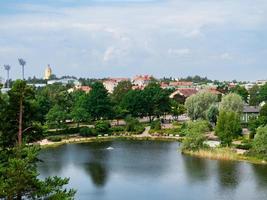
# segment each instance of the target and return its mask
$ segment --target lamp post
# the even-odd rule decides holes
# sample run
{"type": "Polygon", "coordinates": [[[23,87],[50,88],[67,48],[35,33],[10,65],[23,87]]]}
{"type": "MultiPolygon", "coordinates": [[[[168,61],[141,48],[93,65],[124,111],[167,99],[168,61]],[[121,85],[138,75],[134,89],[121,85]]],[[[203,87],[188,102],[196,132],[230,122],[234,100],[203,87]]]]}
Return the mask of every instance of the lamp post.
{"type": "Polygon", "coordinates": [[[26,65],[26,61],[21,58],[18,59],[20,65],[22,66],[22,80],[24,80],[24,66],[26,65]]]}
{"type": "Polygon", "coordinates": [[[9,72],[11,68],[11,66],[9,65],[4,65],[4,68],[7,72],[7,80],[6,81],[7,87],[8,89],[10,85],[9,84],[10,80],[9,79],[9,72]]]}

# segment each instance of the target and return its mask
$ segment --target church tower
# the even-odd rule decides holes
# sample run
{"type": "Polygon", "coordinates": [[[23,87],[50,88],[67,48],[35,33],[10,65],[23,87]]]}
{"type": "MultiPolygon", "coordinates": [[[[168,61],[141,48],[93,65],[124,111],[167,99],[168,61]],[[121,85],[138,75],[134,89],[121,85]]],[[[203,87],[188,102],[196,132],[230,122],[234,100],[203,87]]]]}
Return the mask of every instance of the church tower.
{"type": "Polygon", "coordinates": [[[47,68],[45,70],[45,74],[44,79],[46,80],[50,79],[50,78],[52,74],[52,70],[49,64],[48,64],[47,68]]]}

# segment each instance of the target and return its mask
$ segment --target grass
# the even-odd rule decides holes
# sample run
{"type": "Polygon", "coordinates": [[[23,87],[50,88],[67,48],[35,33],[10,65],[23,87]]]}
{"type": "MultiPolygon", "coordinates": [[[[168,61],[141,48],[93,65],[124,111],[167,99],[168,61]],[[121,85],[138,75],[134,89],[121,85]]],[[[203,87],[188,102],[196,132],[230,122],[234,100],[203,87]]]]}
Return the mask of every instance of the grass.
{"type": "Polygon", "coordinates": [[[215,160],[234,161],[244,161],[257,164],[267,164],[264,160],[253,157],[250,156],[237,154],[233,149],[229,148],[216,148],[212,149],[201,149],[197,151],[185,150],[184,150],[181,152],[187,155],[194,156],[202,158],[206,158],[215,160]]]}

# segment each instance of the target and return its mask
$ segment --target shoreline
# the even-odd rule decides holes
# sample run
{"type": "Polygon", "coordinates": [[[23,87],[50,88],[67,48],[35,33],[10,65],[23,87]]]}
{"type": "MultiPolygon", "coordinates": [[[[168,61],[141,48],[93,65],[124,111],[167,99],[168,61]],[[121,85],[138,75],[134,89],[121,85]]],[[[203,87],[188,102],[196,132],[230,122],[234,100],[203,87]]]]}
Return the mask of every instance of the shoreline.
{"type": "Polygon", "coordinates": [[[187,150],[183,150],[181,153],[185,155],[201,158],[210,159],[212,160],[227,161],[247,162],[248,163],[255,164],[266,165],[267,163],[265,160],[250,156],[246,155],[243,155],[239,154],[232,149],[228,148],[215,148],[213,149],[201,149],[197,151],[187,150]]]}
{"type": "Polygon", "coordinates": [[[148,136],[144,137],[136,135],[134,136],[116,136],[96,137],[87,137],[81,138],[73,137],[68,139],[64,139],[61,141],[57,142],[53,142],[46,139],[43,140],[36,143],[34,144],[40,145],[41,148],[45,148],[56,147],[66,144],[84,143],[97,142],[102,142],[111,141],[116,139],[135,140],[141,140],[160,141],[174,141],[181,142],[182,139],[179,137],[159,136],[148,136]]]}
{"type": "MultiPolygon", "coordinates": [[[[172,141],[182,142],[183,137],[160,136],[146,136],[135,135],[131,136],[113,136],[91,137],[72,137],[68,139],[64,139],[61,141],[57,142],[53,142],[46,139],[43,140],[36,143],[34,143],[40,145],[41,149],[47,148],[51,148],[56,147],[67,144],[89,143],[94,142],[105,142],[114,140],[119,139],[127,140],[158,141],[163,141],[174,142],[172,141]]],[[[223,161],[230,161],[247,162],[253,164],[257,164],[266,165],[267,163],[266,161],[255,157],[244,155],[239,154],[232,149],[228,148],[213,148],[215,149],[209,148],[211,149],[201,149],[197,151],[185,150],[180,152],[182,153],[182,154],[195,157],[206,159],[216,160],[223,161]]]]}

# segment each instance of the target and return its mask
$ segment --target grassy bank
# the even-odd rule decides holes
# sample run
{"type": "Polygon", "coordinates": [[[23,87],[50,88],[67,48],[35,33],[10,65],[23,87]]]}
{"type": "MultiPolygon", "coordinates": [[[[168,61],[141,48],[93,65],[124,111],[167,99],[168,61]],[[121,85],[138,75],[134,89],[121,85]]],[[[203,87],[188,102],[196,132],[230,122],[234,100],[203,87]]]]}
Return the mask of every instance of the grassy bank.
{"type": "Polygon", "coordinates": [[[148,137],[130,136],[109,136],[107,137],[85,137],[83,138],[71,137],[67,139],[63,139],[62,141],[54,142],[50,141],[46,143],[42,144],[40,144],[41,148],[57,147],[61,145],[68,144],[80,143],[99,142],[103,142],[115,140],[119,139],[128,140],[139,140],[158,141],[180,141],[178,142],[182,141],[178,138],[172,137],[148,137]]]}
{"type": "Polygon", "coordinates": [[[212,149],[201,149],[197,151],[185,150],[182,151],[182,153],[188,155],[203,158],[213,159],[215,160],[234,161],[244,161],[256,164],[267,164],[267,162],[261,159],[257,159],[259,158],[243,155],[237,154],[233,149],[227,148],[216,148],[212,149]]]}

